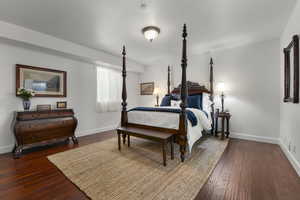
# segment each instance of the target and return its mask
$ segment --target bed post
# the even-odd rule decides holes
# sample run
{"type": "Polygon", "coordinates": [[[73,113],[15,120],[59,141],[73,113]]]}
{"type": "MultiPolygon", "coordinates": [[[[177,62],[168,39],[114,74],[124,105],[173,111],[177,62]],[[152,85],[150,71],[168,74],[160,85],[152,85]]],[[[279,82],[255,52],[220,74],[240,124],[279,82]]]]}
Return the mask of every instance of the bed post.
{"type": "Polygon", "coordinates": [[[180,146],[181,160],[183,162],[184,162],[186,149],[187,141],[187,120],[186,116],[187,98],[187,89],[186,72],[187,64],[186,39],[187,35],[186,24],[184,24],[182,38],[183,36],[183,40],[182,59],[182,64],[181,62],[182,72],[181,91],[181,105],[180,103],[181,110],[179,122],[179,133],[178,142],[180,146]]]}
{"type": "Polygon", "coordinates": [[[168,88],[168,93],[166,94],[170,95],[170,66],[168,66],[168,84],[167,82],[168,88]]]}
{"type": "MultiPolygon", "coordinates": [[[[121,120],[121,126],[126,128],[128,119],[127,116],[127,104],[126,100],[127,100],[126,81],[126,51],[125,46],[123,46],[122,57],[122,77],[123,81],[122,88],[122,103],[121,120]]],[[[124,135],[123,133],[123,143],[125,143],[126,137],[125,133],[124,135]]]]}
{"type": "Polygon", "coordinates": [[[211,105],[211,110],[212,126],[211,133],[213,136],[215,123],[214,115],[214,81],[213,66],[213,60],[211,57],[210,62],[210,93],[211,91],[210,96],[210,101],[212,101],[213,103],[211,105]]]}

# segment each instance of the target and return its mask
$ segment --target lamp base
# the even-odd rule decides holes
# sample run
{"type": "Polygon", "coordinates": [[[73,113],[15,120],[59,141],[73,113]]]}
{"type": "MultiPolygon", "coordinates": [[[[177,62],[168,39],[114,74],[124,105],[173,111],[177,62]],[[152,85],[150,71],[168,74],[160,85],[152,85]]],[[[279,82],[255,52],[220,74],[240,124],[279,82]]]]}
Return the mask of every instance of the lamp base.
{"type": "Polygon", "coordinates": [[[224,112],[224,93],[222,93],[221,98],[222,109],[221,112],[224,112]]]}

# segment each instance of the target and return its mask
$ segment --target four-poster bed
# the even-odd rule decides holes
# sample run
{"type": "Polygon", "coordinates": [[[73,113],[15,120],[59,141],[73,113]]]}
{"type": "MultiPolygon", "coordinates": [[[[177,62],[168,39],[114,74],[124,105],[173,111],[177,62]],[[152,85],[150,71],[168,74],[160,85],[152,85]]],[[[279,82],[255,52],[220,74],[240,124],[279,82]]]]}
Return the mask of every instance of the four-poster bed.
{"type": "MultiPolygon", "coordinates": [[[[121,127],[118,130],[118,134],[123,136],[123,143],[125,143],[127,133],[129,136],[129,131],[125,131],[128,129],[133,128],[141,133],[145,132],[149,132],[149,130],[157,131],[163,133],[173,134],[175,142],[180,146],[180,153],[181,161],[183,162],[185,158],[186,148],[188,144],[192,146],[193,143],[189,143],[188,140],[198,140],[203,129],[195,128],[193,122],[193,118],[197,118],[205,128],[205,123],[207,128],[207,122],[201,122],[205,113],[193,108],[188,108],[188,101],[191,95],[199,96],[205,93],[209,94],[210,101],[213,99],[213,73],[212,75],[213,67],[212,58],[210,64],[210,91],[205,86],[201,86],[197,83],[187,81],[186,75],[187,63],[187,46],[186,42],[187,34],[186,25],[184,25],[182,37],[183,37],[182,57],[181,64],[182,71],[181,84],[171,91],[170,88],[170,67],[168,66],[168,96],[175,95],[180,96],[180,108],[175,109],[173,108],[157,108],[153,109],[151,108],[141,107],[140,111],[133,112],[140,109],[132,109],[128,111],[127,110],[126,74],[126,53],[125,46],[123,46],[123,65],[122,74],[123,78],[122,97],[121,127]],[[172,124],[165,126],[160,126],[159,123],[139,123],[141,116],[150,116],[151,119],[155,118],[163,122],[169,123],[169,121],[173,121],[177,125],[172,124]],[[164,115],[169,117],[153,117],[153,115],[161,116],[164,115]],[[197,132],[197,137],[195,137],[195,132],[197,132]]],[[[213,122],[211,122],[210,127],[213,131],[213,122]]],[[[213,120],[213,112],[207,115],[211,115],[213,120]]],[[[211,105],[212,111],[213,111],[213,103],[211,105]]],[[[151,121],[146,118],[146,121],[151,121]]]]}

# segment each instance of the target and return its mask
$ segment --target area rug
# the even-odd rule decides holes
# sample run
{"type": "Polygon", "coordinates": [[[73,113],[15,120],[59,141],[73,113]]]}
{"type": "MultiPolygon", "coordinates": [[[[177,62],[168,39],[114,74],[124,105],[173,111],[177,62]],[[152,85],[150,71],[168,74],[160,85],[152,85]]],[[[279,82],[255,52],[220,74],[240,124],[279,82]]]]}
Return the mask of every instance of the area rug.
{"type": "Polygon", "coordinates": [[[167,166],[163,167],[162,160],[161,145],[156,143],[134,138],[131,139],[131,148],[123,145],[121,152],[118,151],[117,138],[112,138],[107,140],[49,156],[48,159],[60,169],[63,174],[67,177],[92,200],[151,200],[156,199],[160,200],[164,199],[185,200],[193,200],[210,175],[228,144],[228,140],[221,140],[211,137],[200,139],[195,145],[191,154],[188,155],[184,163],[181,163],[177,145],[175,145],[175,160],[170,160],[170,151],[168,151],[167,166]]]}

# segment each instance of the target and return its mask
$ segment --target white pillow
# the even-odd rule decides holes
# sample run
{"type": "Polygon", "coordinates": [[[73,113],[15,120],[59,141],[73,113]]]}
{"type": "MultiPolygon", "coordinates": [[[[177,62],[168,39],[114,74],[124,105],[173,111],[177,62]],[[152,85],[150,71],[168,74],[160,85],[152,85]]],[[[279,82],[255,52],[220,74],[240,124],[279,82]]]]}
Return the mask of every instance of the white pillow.
{"type": "Polygon", "coordinates": [[[205,112],[210,113],[211,111],[211,105],[214,103],[210,100],[209,95],[210,94],[204,93],[203,93],[202,105],[203,109],[205,112]]]}
{"type": "Polygon", "coordinates": [[[181,100],[177,101],[175,100],[171,100],[171,107],[180,107],[181,100]]]}

